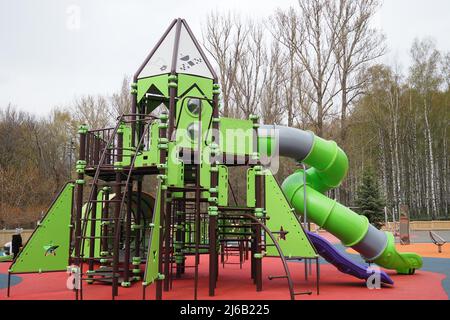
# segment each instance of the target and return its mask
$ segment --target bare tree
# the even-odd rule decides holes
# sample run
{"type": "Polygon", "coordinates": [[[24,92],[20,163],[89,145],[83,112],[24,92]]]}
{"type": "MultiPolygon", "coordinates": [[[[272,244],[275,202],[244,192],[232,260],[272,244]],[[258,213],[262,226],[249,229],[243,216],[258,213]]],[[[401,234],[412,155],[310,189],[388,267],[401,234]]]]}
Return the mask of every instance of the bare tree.
{"type": "Polygon", "coordinates": [[[249,32],[245,40],[245,47],[238,61],[238,71],[236,79],[236,84],[233,91],[234,95],[234,100],[243,118],[247,118],[252,114],[256,114],[259,112],[262,95],[267,78],[267,71],[268,57],[266,52],[267,48],[265,45],[264,32],[261,24],[257,21],[248,23],[249,32]]]}
{"type": "Polygon", "coordinates": [[[384,35],[371,27],[370,23],[379,6],[378,0],[338,0],[336,1],[329,1],[328,10],[332,21],[331,25],[338,30],[335,43],[333,48],[337,65],[337,71],[340,90],[340,100],[341,104],[340,113],[341,128],[340,133],[341,142],[344,143],[346,139],[347,129],[347,119],[348,109],[353,101],[363,93],[363,89],[368,80],[368,75],[365,71],[370,64],[385,53],[384,35]]]}
{"type": "Polygon", "coordinates": [[[80,123],[86,124],[91,129],[97,129],[106,127],[111,124],[111,112],[106,98],[100,95],[96,96],[87,95],[77,98],[72,108],[72,112],[76,120],[80,123]]]}
{"type": "Polygon", "coordinates": [[[111,105],[114,118],[119,116],[123,114],[131,114],[131,105],[130,82],[130,78],[125,75],[122,81],[122,86],[119,92],[115,93],[111,96],[111,105]]]}
{"type": "Polygon", "coordinates": [[[269,27],[275,40],[280,43],[285,47],[285,63],[284,73],[287,78],[283,86],[284,90],[283,93],[284,99],[282,99],[287,113],[287,122],[288,126],[293,126],[296,113],[297,107],[304,108],[303,103],[296,107],[295,103],[300,101],[295,101],[296,93],[299,93],[299,89],[303,88],[303,76],[302,72],[304,69],[300,67],[296,59],[296,43],[299,38],[298,33],[299,17],[293,8],[286,11],[278,10],[273,16],[269,18],[269,27]],[[298,88],[294,88],[297,84],[298,88]]]}
{"type": "Polygon", "coordinates": [[[421,41],[416,39],[413,44],[411,50],[411,56],[413,60],[413,64],[410,69],[410,81],[415,89],[419,92],[423,99],[423,112],[425,125],[424,130],[427,142],[428,149],[429,173],[427,174],[428,186],[431,196],[428,202],[431,202],[431,215],[434,219],[437,213],[436,192],[436,182],[435,161],[433,149],[433,139],[429,119],[432,92],[437,91],[442,81],[442,79],[438,71],[441,57],[439,52],[436,48],[434,41],[431,39],[425,39],[421,41]]]}
{"type": "Polygon", "coordinates": [[[221,87],[223,108],[222,113],[223,116],[229,116],[232,103],[232,96],[234,88],[236,84],[240,58],[243,53],[248,33],[248,29],[241,20],[239,16],[230,14],[223,15],[217,13],[210,13],[206,21],[206,25],[204,29],[203,38],[204,45],[207,51],[211,54],[218,66],[219,70],[218,74],[221,87]]]}
{"type": "Polygon", "coordinates": [[[442,61],[442,74],[445,82],[447,86],[447,90],[450,91],[450,52],[447,52],[443,58],[442,61]]]}
{"type": "Polygon", "coordinates": [[[304,1],[299,1],[299,11],[291,8],[287,11],[278,11],[275,16],[278,39],[282,43],[290,50],[295,50],[296,57],[297,61],[305,71],[305,77],[302,83],[308,84],[304,87],[310,89],[307,93],[309,98],[313,103],[314,109],[307,111],[315,126],[318,135],[323,135],[324,123],[325,119],[329,116],[332,110],[334,97],[340,92],[336,87],[336,63],[334,57],[333,50],[337,35],[337,26],[331,24],[335,21],[329,11],[328,1],[324,0],[306,0],[304,1]]]}
{"type": "Polygon", "coordinates": [[[290,80],[285,72],[285,66],[286,58],[282,51],[278,42],[275,42],[271,49],[268,65],[266,81],[264,83],[264,90],[262,90],[261,114],[263,123],[272,124],[278,124],[282,122],[284,118],[285,105],[281,102],[283,101],[282,97],[286,92],[279,89],[285,87],[286,82],[290,80]]]}

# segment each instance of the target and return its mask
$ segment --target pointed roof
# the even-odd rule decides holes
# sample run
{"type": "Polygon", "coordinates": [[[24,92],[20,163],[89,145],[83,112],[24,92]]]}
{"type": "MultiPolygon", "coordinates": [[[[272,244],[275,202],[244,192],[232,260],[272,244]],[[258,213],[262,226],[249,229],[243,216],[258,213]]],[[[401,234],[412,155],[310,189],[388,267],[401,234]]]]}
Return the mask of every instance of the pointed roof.
{"type": "Polygon", "coordinates": [[[173,73],[171,74],[180,73],[194,75],[217,80],[217,76],[185,20],[180,18],[174,20],[139,69],[135,75],[135,80],[163,74],[173,73]]]}

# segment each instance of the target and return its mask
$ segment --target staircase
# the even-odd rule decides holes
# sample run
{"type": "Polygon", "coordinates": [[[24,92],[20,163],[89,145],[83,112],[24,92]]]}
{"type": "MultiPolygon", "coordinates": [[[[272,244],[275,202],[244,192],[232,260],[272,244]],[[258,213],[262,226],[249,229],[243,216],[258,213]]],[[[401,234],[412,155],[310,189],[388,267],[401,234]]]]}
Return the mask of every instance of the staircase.
{"type": "Polygon", "coordinates": [[[141,261],[131,260],[131,233],[133,216],[132,207],[133,180],[136,157],[140,154],[151,123],[156,118],[149,115],[138,115],[134,114],[120,116],[115,127],[107,129],[88,131],[84,137],[84,143],[80,143],[80,148],[85,147],[85,157],[79,164],[84,164],[95,171],[92,181],[87,185],[91,188],[86,203],[81,207],[83,197],[84,171],[82,166],[76,168],[79,173],[76,214],[74,219],[75,231],[74,239],[71,250],[73,264],[78,268],[77,272],[80,278],[79,287],[75,289],[76,299],[83,299],[83,282],[90,284],[98,283],[112,285],[112,300],[118,295],[118,286],[127,287],[131,285],[131,281],[140,278],[141,274],[137,273],[141,261]],[[134,148],[124,145],[124,125],[128,123],[136,123],[138,120],[143,129],[140,139],[134,148]],[[134,270],[130,270],[130,264],[136,266],[134,270]]]}

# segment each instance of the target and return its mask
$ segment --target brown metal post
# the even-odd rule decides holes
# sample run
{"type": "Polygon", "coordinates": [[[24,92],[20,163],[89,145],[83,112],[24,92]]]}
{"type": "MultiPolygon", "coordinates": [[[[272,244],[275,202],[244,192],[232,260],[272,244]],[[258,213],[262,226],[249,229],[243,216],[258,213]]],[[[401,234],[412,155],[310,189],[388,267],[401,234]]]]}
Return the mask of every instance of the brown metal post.
{"type": "MultiPolygon", "coordinates": [[[[96,232],[97,205],[96,201],[91,207],[91,216],[90,214],[91,220],[87,219],[89,217],[89,213],[86,214],[86,219],[86,223],[90,223],[90,229],[89,252],[89,257],[88,270],[91,271],[94,269],[94,261],[93,259],[95,254],[96,232]]],[[[93,158],[94,164],[99,165],[100,140],[100,139],[93,135],[93,158]]],[[[95,199],[97,199],[98,190],[98,186],[94,183],[92,186],[95,199]]]]}
{"type": "MultiPolygon", "coordinates": [[[[81,223],[83,200],[84,172],[79,171],[77,175],[77,187],[76,200],[75,225],[75,263],[78,267],[81,262],[80,258],[81,242],[81,223]]],[[[86,148],[87,126],[81,126],[79,131],[80,137],[79,143],[80,143],[79,157],[79,161],[86,161],[86,148]]]]}
{"type": "MultiPolygon", "coordinates": [[[[175,97],[177,96],[177,86],[171,84],[171,80],[169,80],[169,117],[168,138],[170,142],[175,129],[176,111],[176,101],[175,97]]],[[[171,77],[176,77],[176,68],[178,56],[178,50],[180,38],[182,24],[181,19],[177,19],[176,26],[174,49],[172,54],[171,73],[171,77]]]]}
{"type": "Polygon", "coordinates": [[[131,178],[127,187],[127,208],[126,213],[125,236],[125,247],[123,267],[124,269],[124,286],[129,286],[129,279],[130,271],[129,273],[130,258],[131,236],[131,229],[132,207],[132,202],[133,182],[131,178]]]}
{"type": "Polygon", "coordinates": [[[108,187],[104,187],[103,190],[103,198],[104,204],[102,212],[102,221],[107,222],[103,224],[102,229],[101,250],[101,251],[105,252],[109,252],[107,234],[108,236],[108,223],[107,223],[109,216],[109,194],[110,188],[108,187]]]}
{"type": "MultiPolygon", "coordinates": [[[[164,259],[163,250],[163,240],[164,242],[163,230],[160,230],[159,237],[159,246],[158,253],[159,257],[158,262],[158,272],[160,273],[163,269],[163,257],[164,259]]],[[[166,191],[162,190],[160,200],[160,220],[162,225],[165,220],[165,207],[166,191]]],[[[162,281],[159,278],[156,282],[156,300],[162,300],[163,285],[162,281]]],[[[160,160],[159,158],[161,164],[166,164],[167,158],[167,151],[164,149],[160,149],[160,160]]],[[[167,138],[167,128],[161,126],[159,130],[159,138],[167,138]]],[[[160,168],[160,175],[165,175],[167,171],[163,168],[160,168]]],[[[173,114],[169,114],[169,118],[173,116],[173,114]]],[[[160,185],[164,185],[164,181],[162,181],[160,185]]],[[[165,115],[165,113],[162,114],[165,115]]]]}
{"type": "MultiPolygon", "coordinates": [[[[209,217],[209,296],[214,296],[218,275],[218,264],[217,241],[217,217],[211,214],[209,217]]],[[[212,133],[213,143],[220,147],[219,134],[219,122],[214,120],[219,118],[219,91],[218,93],[219,86],[214,83],[213,108],[213,120],[212,124],[213,134],[212,133]]],[[[212,189],[217,189],[218,187],[219,176],[218,171],[217,160],[218,154],[215,154],[212,160],[211,167],[217,170],[211,170],[211,180],[210,185],[212,189]]],[[[211,191],[210,195],[211,199],[217,198],[219,193],[211,191]]],[[[217,205],[217,202],[210,202],[210,205],[217,205]]],[[[218,150],[219,154],[222,151],[218,150]]]]}
{"type": "MultiPolygon", "coordinates": [[[[131,85],[131,112],[132,116],[131,127],[131,146],[135,147],[136,137],[136,115],[138,106],[137,105],[137,77],[134,77],[133,82],[131,85]]],[[[140,139],[136,140],[139,141],[139,140],[140,139]]]]}
{"type": "MultiPolygon", "coordinates": [[[[181,210],[183,213],[181,217],[181,220],[183,228],[181,232],[182,245],[181,249],[184,250],[186,239],[186,200],[186,192],[183,192],[183,199],[181,207],[181,210]]],[[[180,268],[181,275],[185,273],[185,260],[184,258],[180,268]]]]}
{"type": "MultiPolygon", "coordinates": [[[[135,222],[138,227],[135,231],[136,232],[135,239],[135,258],[141,260],[140,253],[141,253],[140,249],[141,241],[141,232],[142,228],[141,224],[142,204],[141,205],[142,197],[142,178],[140,178],[137,182],[137,205],[135,217],[135,222]]],[[[139,266],[134,266],[133,268],[137,270],[139,269],[139,266]]],[[[134,275],[137,276],[137,274],[134,275]]]]}
{"type": "MultiPolygon", "coordinates": [[[[184,227],[183,218],[185,214],[183,207],[184,208],[183,202],[184,204],[184,199],[180,199],[177,201],[177,205],[175,215],[176,220],[175,221],[176,225],[178,226],[176,230],[176,234],[175,236],[178,246],[176,251],[177,251],[178,256],[182,257],[182,242],[183,244],[185,238],[183,237],[184,231],[183,232],[184,227]]],[[[176,278],[180,278],[183,270],[183,263],[176,259],[176,278]]]]}
{"type": "MultiPolygon", "coordinates": [[[[123,195],[121,194],[122,171],[121,165],[116,166],[116,164],[114,164],[116,172],[115,177],[114,191],[116,199],[114,207],[114,241],[113,252],[112,275],[112,298],[118,295],[118,277],[119,255],[121,223],[120,224],[121,204],[120,200],[123,195]]],[[[123,132],[119,131],[117,133],[117,155],[116,162],[122,162],[123,137],[123,132]]]]}
{"type": "MultiPolygon", "coordinates": [[[[164,223],[164,291],[169,291],[170,281],[170,268],[171,248],[170,244],[171,236],[171,227],[172,207],[171,202],[165,202],[166,209],[164,223]]],[[[172,196],[169,192],[167,200],[172,196]]]]}
{"type": "MultiPolygon", "coordinates": [[[[254,270],[256,289],[258,291],[262,291],[262,244],[261,240],[262,236],[261,227],[259,224],[255,226],[255,234],[254,247],[255,253],[257,257],[254,261],[254,270]]],[[[255,177],[255,207],[259,209],[263,209],[263,194],[264,188],[263,179],[262,175],[261,175],[256,172],[255,177]]],[[[256,150],[257,156],[256,165],[260,167],[261,163],[259,157],[258,138],[257,125],[257,121],[256,116],[253,121],[254,125],[254,139],[253,143],[254,145],[253,150],[256,150]]]]}

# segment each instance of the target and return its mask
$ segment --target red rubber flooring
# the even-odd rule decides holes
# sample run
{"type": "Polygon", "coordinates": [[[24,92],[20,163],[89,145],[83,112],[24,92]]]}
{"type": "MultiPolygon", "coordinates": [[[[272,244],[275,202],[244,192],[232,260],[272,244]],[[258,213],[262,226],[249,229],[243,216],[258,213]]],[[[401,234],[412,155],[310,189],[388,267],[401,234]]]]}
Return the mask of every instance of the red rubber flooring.
{"type": "MultiPolygon", "coordinates": [[[[414,299],[429,300],[448,299],[447,295],[441,284],[446,275],[418,270],[414,276],[405,276],[389,273],[396,284],[392,287],[383,287],[379,289],[369,290],[362,281],[341,273],[332,266],[327,264],[321,264],[320,296],[315,294],[315,276],[314,274],[307,283],[304,279],[304,267],[302,263],[289,262],[289,266],[295,282],[295,291],[310,290],[314,293],[310,296],[297,296],[297,300],[319,299],[324,300],[336,299],[349,300],[397,300],[414,299]]],[[[273,300],[289,299],[289,293],[286,279],[268,280],[268,275],[280,275],[284,273],[280,259],[266,258],[263,261],[263,292],[257,292],[250,278],[250,262],[245,263],[241,271],[238,265],[226,265],[224,270],[221,266],[219,272],[219,279],[215,299],[225,300],[250,299],[273,300]]],[[[11,288],[11,298],[6,298],[6,289],[0,289],[0,300],[7,299],[30,300],[57,300],[74,299],[74,293],[66,288],[67,273],[31,274],[19,275],[23,280],[11,288]]],[[[163,294],[163,299],[193,299],[193,268],[189,268],[183,279],[173,281],[172,291],[163,294]]],[[[84,299],[91,300],[111,299],[111,287],[99,284],[91,285],[84,284],[84,299]]],[[[199,290],[198,295],[199,299],[212,299],[208,294],[208,279],[207,275],[208,265],[207,256],[202,256],[200,267],[199,290]]],[[[130,288],[120,288],[118,299],[142,299],[142,287],[140,282],[135,284],[130,288]]],[[[154,299],[155,289],[153,285],[147,288],[147,299],[154,299]]],[[[8,264],[2,263],[0,267],[0,273],[7,273],[8,264]]],[[[188,260],[188,265],[192,264],[192,260],[188,260]]]]}

